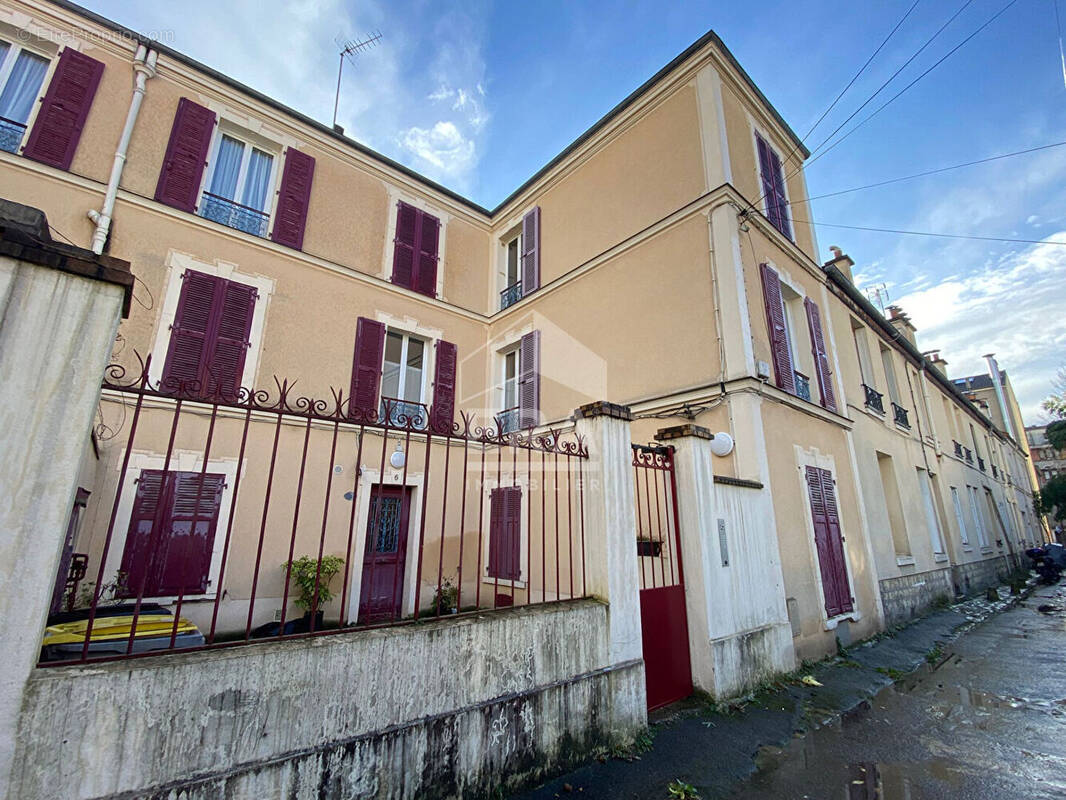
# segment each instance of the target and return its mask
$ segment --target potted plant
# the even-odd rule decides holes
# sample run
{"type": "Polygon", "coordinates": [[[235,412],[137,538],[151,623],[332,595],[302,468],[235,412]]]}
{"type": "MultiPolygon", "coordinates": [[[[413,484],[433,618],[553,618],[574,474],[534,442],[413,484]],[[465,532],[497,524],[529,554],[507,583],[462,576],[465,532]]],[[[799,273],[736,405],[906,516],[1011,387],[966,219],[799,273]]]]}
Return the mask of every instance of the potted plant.
{"type": "Polygon", "coordinates": [[[458,593],[457,587],[451,582],[450,578],[444,578],[441,584],[435,592],[432,609],[438,614],[453,614],[457,613],[458,593]]]}
{"type": "Polygon", "coordinates": [[[323,622],[322,605],[331,601],[334,596],[329,587],[331,581],[343,567],[345,561],[338,556],[328,555],[319,560],[306,555],[292,561],[282,564],[281,568],[287,571],[297,590],[297,594],[293,600],[294,604],[305,611],[303,617],[305,629],[309,630],[312,613],[314,614],[314,629],[320,630],[323,622]]]}

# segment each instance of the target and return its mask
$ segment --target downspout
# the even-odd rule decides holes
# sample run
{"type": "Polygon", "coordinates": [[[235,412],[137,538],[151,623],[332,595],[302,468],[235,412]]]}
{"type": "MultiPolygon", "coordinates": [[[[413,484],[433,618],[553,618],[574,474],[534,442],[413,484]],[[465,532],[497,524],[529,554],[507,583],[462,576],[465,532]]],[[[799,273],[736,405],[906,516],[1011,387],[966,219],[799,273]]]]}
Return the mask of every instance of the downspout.
{"type": "Polygon", "coordinates": [[[107,240],[119,184],[126,160],[128,147],[146,90],[147,80],[155,76],[156,70],[157,53],[141,43],[133,60],[134,80],[133,96],[116,152],[110,177],[106,191],[103,205],[100,211],[93,209],[87,212],[88,216],[96,225],[91,242],[91,249],[94,253],[101,254],[107,240]]]}
{"type": "Polygon", "coordinates": [[[987,361],[992,384],[994,388],[999,407],[1004,420],[1005,432],[1013,438],[1016,442],[1020,440],[1014,428],[1014,422],[1007,406],[1000,373],[997,362],[993,354],[986,354],[984,357],[987,361]]]}

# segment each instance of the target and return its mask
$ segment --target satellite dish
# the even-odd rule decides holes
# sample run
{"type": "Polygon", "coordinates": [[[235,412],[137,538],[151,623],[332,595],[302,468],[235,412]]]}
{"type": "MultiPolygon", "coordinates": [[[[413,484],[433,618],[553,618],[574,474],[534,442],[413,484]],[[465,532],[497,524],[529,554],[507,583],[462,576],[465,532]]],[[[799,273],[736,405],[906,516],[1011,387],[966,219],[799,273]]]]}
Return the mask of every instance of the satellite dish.
{"type": "Polygon", "coordinates": [[[722,457],[729,455],[733,451],[734,445],[734,441],[730,434],[723,432],[716,432],[713,436],[710,446],[711,451],[714,455],[722,457]]]}

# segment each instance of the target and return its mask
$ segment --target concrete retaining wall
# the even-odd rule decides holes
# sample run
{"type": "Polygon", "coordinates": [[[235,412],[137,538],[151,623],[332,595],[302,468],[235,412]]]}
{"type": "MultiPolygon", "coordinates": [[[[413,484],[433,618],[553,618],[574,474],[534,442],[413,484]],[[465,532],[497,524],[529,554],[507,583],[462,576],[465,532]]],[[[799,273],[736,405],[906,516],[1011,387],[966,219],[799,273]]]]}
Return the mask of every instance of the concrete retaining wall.
{"type": "Polygon", "coordinates": [[[608,608],[594,600],[488,613],[457,620],[87,666],[36,670],[27,688],[20,724],[11,796],[15,798],[171,797],[176,798],[430,798],[486,795],[556,769],[598,745],[625,741],[646,724],[643,662],[608,663],[608,608]]]}
{"type": "Polygon", "coordinates": [[[951,601],[955,593],[952,583],[951,567],[881,580],[879,584],[885,615],[885,626],[890,627],[902,624],[922,615],[939,602],[951,601]]]}

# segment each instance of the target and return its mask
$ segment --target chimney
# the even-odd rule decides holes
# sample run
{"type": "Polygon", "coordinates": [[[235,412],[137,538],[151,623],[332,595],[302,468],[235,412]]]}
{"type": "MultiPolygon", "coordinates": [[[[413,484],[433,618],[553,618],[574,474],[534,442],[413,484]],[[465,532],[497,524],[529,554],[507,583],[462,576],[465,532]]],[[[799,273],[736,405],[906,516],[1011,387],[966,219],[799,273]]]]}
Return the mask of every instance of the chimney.
{"type": "Polygon", "coordinates": [[[1007,433],[1017,441],[1020,441],[1014,428],[1014,421],[1011,416],[1007,406],[1004,387],[1001,373],[996,360],[994,354],[986,354],[984,357],[988,364],[991,381],[995,391],[995,395],[1004,421],[1004,425],[1007,433]]]}
{"type": "Polygon", "coordinates": [[[896,330],[899,334],[911,344],[916,346],[915,334],[916,330],[915,326],[911,322],[909,317],[898,305],[891,305],[886,309],[889,313],[888,321],[896,330]]]}
{"type": "Polygon", "coordinates": [[[948,376],[947,363],[941,356],[938,350],[931,350],[922,354],[932,366],[936,368],[946,379],[948,376]]]}
{"type": "Polygon", "coordinates": [[[824,267],[834,266],[846,277],[848,281],[854,284],[853,274],[851,269],[854,265],[853,261],[850,257],[843,253],[838,246],[830,246],[830,250],[834,258],[824,263],[824,267]]]}

